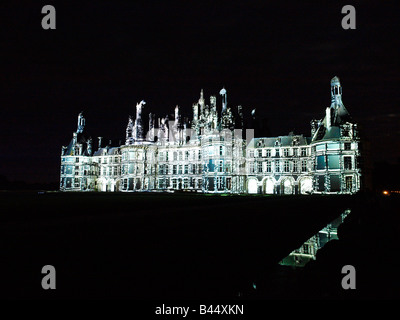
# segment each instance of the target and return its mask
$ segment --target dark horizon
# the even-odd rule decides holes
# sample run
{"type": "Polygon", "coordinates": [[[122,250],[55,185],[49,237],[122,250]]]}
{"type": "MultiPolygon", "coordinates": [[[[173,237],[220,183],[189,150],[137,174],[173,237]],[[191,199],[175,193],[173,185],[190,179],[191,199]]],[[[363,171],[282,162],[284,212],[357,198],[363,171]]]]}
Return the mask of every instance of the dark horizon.
{"type": "Polygon", "coordinates": [[[330,79],[338,75],[343,87],[343,102],[355,121],[359,124],[363,140],[371,143],[371,162],[397,163],[400,158],[399,137],[399,98],[396,91],[399,66],[398,12],[400,4],[374,1],[351,3],[356,9],[357,30],[344,30],[341,26],[343,2],[331,4],[288,3],[238,4],[193,3],[131,4],[100,1],[95,4],[81,3],[77,6],[70,4],[52,3],[56,9],[57,30],[43,30],[41,26],[43,4],[18,5],[10,3],[1,7],[3,26],[3,59],[1,85],[3,90],[1,115],[2,145],[0,174],[12,181],[25,181],[29,183],[53,183],[59,180],[60,156],[61,146],[68,144],[76,127],[78,113],[84,111],[86,122],[85,130],[95,138],[101,136],[124,140],[128,115],[134,115],[136,102],[146,100],[145,115],[152,111],[158,117],[172,113],[175,105],[181,106],[184,116],[191,117],[191,104],[197,100],[202,88],[207,102],[210,95],[215,95],[220,106],[219,90],[223,87],[227,88],[229,106],[242,105],[248,115],[255,107],[260,117],[266,117],[271,136],[286,135],[291,131],[310,136],[310,120],[323,118],[325,109],[330,103],[330,79]]]}

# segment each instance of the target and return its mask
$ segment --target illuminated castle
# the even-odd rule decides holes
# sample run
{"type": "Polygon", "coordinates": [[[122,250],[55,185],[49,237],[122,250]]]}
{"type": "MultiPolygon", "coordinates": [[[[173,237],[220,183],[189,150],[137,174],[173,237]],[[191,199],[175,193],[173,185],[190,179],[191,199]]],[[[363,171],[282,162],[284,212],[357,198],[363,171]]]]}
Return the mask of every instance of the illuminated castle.
{"type": "Polygon", "coordinates": [[[357,125],[352,120],[342,102],[342,89],[338,77],[331,79],[331,105],[326,108],[324,119],[311,121],[311,137],[292,134],[276,137],[254,137],[254,130],[244,128],[243,107],[230,108],[227,103],[227,93],[225,89],[221,89],[222,104],[219,113],[216,96],[211,96],[207,105],[201,90],[199,101],[193,104],[193,117],[191,121],[181,115],[180,108],[176,105],[174,120],[167,117],[158,118],[157,123],[154,114],[149,114],[147,126],[143,118],[144,100],[137,104],[135,121],[130,116],[126,130],[125,144],[113,147],[109,145],[103,147],[100,136],[97,150],[93,150],[92,138],[86,139],[83,134],[85,120],[80,113],[78,117],[78,127],[69,145],[62,148],[61,161],[60,191],[119,191],[123,192],[146,191],[174,191],[178,190],[209,193],[264,194],[354,193],[360,189],[359,144],[357,125]]]}

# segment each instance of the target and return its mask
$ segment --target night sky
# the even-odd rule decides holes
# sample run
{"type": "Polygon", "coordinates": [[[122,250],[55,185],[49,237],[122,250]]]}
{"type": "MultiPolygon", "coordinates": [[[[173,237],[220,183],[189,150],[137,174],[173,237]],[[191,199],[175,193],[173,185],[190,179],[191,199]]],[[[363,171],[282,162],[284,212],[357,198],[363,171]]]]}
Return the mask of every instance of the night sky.
{"type": "Polygon", "coordinates": [[[158,117],[173,113],[175,105],[181,105],[183,114],[191,118],[191,108],[203,87],[207,104],[211,95],[217,95],[218,107],[222,103],[218,92],[223,86],[227,89],[229,106],[242,105],[248,114],[255,108],[260,116],[267,117],[272,136],[285,135],[291,131],[310,136],[310,120],[323,118],[326,107],[330,105],[330,79],[338,75],[343,87],[343,102],[355,121],[359,123],[363,138],[371,141],[372,161],[397,162],[400,157],[399,38],[400,2],[373,1],[351,2],[335,1],[327,5],[316,1],[278,2],[258,1],[257,4],[233,2],[218,5],[212,2],[190,1],[179,3],[165,1],[158,3],[105,1],[79,2],[35,1],[28,5],[9,1],[1,4],[1,18],[0,127],[1,133],[0,174],[12,181],[19,180],[44,183],[58,182],[61,146],[69,143],[76,128],[78,113],[83,110],[86,121],[85,132],[93,137],[97,149],[97,135],[124,141],[128,115],[135,115],[135,104],[142,100],[146,100],[145,113],[152,112],[158,117]],[[45,30],[41,28],[42,6],[50,4],[56,8],[56,30],[45,30]],[[356,8],[356,30],[344,30],[341,25],[342,17],[341,8],[350,3],[356,8]]]}

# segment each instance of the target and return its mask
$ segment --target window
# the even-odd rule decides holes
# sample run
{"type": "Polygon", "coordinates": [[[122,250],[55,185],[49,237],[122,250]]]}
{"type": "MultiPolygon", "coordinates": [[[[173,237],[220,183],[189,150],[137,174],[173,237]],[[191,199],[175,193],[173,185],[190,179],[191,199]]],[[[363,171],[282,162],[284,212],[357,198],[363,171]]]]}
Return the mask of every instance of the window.
{"type": "Polygon", "coordinates": [[[302,157],[307,156],[306,148],[301,148],[301,155],[302,157]]]}
{"type": "Polygon", "coordinates": [[[178,170],[178,174],[182,174],[182,165],[179,165],[178,170]]]}
{"type": "Polygon", "coordinates": [[[177,151],[173,152],[173,160],[176,161],[177,161],[177,152],[175,152],[177,151]]]}
{"type": "Polygon", "coordinates": [[[224,188],[224,184],[223,177],[218,177],[216,178],[217,190],[223,190],[224,188]]]}
{"type": "Polygon", "coordinates": [[[328,165],[329,169],[338,169],[340,168],[339,163],[339,155],[328,155],[328,165]]]}
{"type": "Polygon", "coordinates": [[[79,157],[76,157],[76,162],[79,163],[79,157]]]}
{"type": "Polygon", "coordinates": [[[275,172],[280,172],[280,163],[278,159],[275,163],[275,172]]]}
{"type": "Polygon", "coordinates": [[[177,180],[176,179],[172,179],[172,183],[173,187],[172,185],[173,189],[175,189],[177,188],[177,180]]]}
{"type": "Polygon", "coordinates": [[[298,162],[299,161],[295,160],[293,162],[293,172],[296,172],[294,173],[298,172],[298,162]]]}
{"type": "Polygon", "coordinates": [[[254,150],[250,150],[249,152],[249,156],[250,158],[254,158],[254,150]]]}
{"type": "Polygon", "coordinates": [[[168,156],[169,152],[167,150],[165,154],[166,156],[166,161],[169,161],[168,156]]]}
{"type": "Polygon", "coordinates": [[[278,157],[280,156],[279,149],[275,149],[275,156],[278,157]]]}
{"type": "Polygon", "coordinates": [[[177,165],[173,165],[173,173],[174,175],[177,174],[177,165]]]}
{"type": "Polygon", "coordinates": [[[180,151],[179,154],[179,159],[181,162],[182,158],[182,151],[180,151]]]}
{"type": "Polygon", "coordinates": [[[258,162],[257,165],[257,169],[258,173],[262,173],[262,162],[258,162]]]}
{"type": "Polygon", "coordinates": [[[320,155],[322,156],[317,156],[316,161],[316,169],[318,170],[322,170],[326,168],[325,157],[324,155],[320,155]]]}
{"type": "Polygon", "coordinates": [[[271,157],[271,149],[267,149],[266,152],[266,157],[271,157]]]}
{"type": "Polygon", "coordinates": [[[255,163],[251,162],[249,164],[249,169],[250,173],[254,173],[254,164],[255,163]]]}
{"type": "Polygon", "coordinates": [[[201,150],[199,150],[198,153],[198,160],[201,160],[201,150]]]}
{"type": "Polygon", "coordinates": [[[344,143],[344,150],[351,150],[351,143],[344,143]]]}
{"type": "Polygon", "coordinates": [[[293,151],[293,156],[297,157],[298,155],[298,148],[294,148],[293,151]]]}
{"type": "Polygon", "coordinates": [[[289,172],[289,162],[290,161],[286,160],[284,162],[284,172],[289,172]]]}
{"type": "Polygon", "coordinates": [[[189,173],[189,169],[187,164],[185,164],[184,167],[184,173],[187,174],[189,173]]]}
{"type": "Polygon", "coordinates": [[[302,160],[301,163],[301,170],[302,172],[306,172],[307,170],[307,162],[306,160],[302,160]]]}
{"type": "Polygon", "coordinates": [[[229,191],[231,188],[231,178],[226,178],[226,187],[229,191]]]}
{"type": "Polygon", "coordinates": [[[342,158],[344,159],[344,169],[347,170],[351,170],[352,168],[352,161],[351,157],[346,157],[342,158]]]}
{"type": "Polygon", "coordinates": [[[186,151],[185,154],[185,160],[188,160],[189,158],[189,151],[186,151]]]}
{"type": "Polygon", "coordinates": [[[261,159],[262,155],[262,151],[260,148],[258,151],[258,157],[260,157],[261,159]]]}
{"type": "Polygon", "coordinates": [[[347,191],[351,192],[352,190],[352,177],[350,176],[346,176],[345,180],[346,186],[346,191],[347,191]]]}
{"type": "Polygon", "coordinates": [[[223,161],[219,161],[218,164],[218,172],[223,172],[223,161]]]}
{"type": "Polygon", "coordinates": [[[284,157],[288,157],[289,155],[289,150],[290,149],[286,148],[282,151],[284,151],[284,157]]]}
{"type": "Polygon", "coordinates": [[[266,170],[267,172],[271,172],[271,161],[266,161],[266,170]]]}
{"type": "Polygon", "coordinates": [[[219,149],[219,155],[222,156],[223,154],[223,146],[220,146],[219,149]]]}

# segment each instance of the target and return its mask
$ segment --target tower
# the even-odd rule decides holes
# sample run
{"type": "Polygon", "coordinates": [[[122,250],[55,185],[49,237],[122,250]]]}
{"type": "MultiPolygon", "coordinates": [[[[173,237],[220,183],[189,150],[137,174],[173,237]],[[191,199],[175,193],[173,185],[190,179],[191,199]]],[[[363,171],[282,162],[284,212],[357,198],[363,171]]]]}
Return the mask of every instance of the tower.
{"type": "Polygon", "coordinates": [[[142,114],[142,110],[145,104],[145,101],[142,100],[140,103],[137,103],[136,108],[136,117],[135,124],[133,130],[133,137],[135,141],[143,141],[144,137],[144,130],[143,123],[141,115],[142,114]]]}
{"type": "Polygon", "coordinates": [[[225,88],[223,88],[220,90],[220,94],[222,97],[222,109],[221,114],[222,114],[226,111],[227,105],[227,92],[225,88]]]}
{"type": "Polygon", "coordinates": [[[154,141],[155,137],[155,115],[153,113],[149,113],[149,126],[148,137],[148,141],[154,141]]]}
{"type": "Polygon", "coordinates": [[[85,119],[82,114],[82,113],[83,112],[79,113],[78,118],[77,131],[75,132],[79,133],[82,133],[85,125],[85,119]]]}
{"type": "Polygon", "coordinates": [[[126,130],[126,145],[128,145],[132,143],[132,137],[133,125],[133,121],[131,117],[129,116],[128,124],[126,130]]]}
{"type": "Polygon", "coordinates": [[[200,114],[202,114],[204,109],[205,102],[203,93],[203,89],[201,89],[200,96],[198,103],[200,106],[200,114]]]}
{"type": "Polygon", "coordinates": [[[342,86],[341,86],[339,78],[336,76],[335,77],[331,79],[331,107],[335,107],[336,110],[337,108],[337,107],[343,104],[342,99],[342,86]]]}
{"type": "Polygon", "coordinates": [[[342,99],[342,87],[339,79],[336,75],[335,77],[331,79],[331,104],[328,116],[328,107],[326,113],[327,121],[330,117],[328,127],[329,125],[333,126],[337,126],[351,119],[349,114],[344,105],[342,99]]]}

